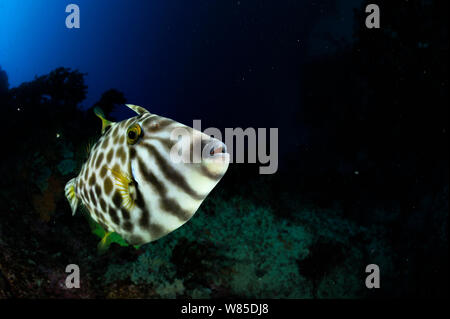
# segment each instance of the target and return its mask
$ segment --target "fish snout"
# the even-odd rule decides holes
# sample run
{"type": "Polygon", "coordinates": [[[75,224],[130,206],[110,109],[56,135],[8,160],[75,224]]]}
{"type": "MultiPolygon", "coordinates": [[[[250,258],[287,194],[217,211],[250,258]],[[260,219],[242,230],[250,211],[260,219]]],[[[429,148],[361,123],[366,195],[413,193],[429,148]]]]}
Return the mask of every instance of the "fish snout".
{"type": "Polygon", "coordinates": [[[203,151],[202,151],[206,158],[207,157],[213,157],[222,156],[222,154],[227,154],[227,148],[225,144],[219,140],[217,139],[212,139],[205,145],[204,146],[203,151]]]}
{"type": "Polygon", "coordinates": [[[203,163],[208,171],[215,176],[219,178],[224,174],[228,167],[230,160],[230,154],[227,153],[227,146],[221,141],[215,138],[210,138],[207,140],[205,140],[202,148],[202,155],[203,163]]]}

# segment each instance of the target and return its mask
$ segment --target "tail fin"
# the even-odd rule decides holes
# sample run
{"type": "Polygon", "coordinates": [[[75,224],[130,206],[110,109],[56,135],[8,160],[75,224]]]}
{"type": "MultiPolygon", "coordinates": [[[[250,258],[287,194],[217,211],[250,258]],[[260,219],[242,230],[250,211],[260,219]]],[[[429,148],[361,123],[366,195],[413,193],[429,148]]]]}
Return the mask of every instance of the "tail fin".
{"type": "Polygon", "coordinates": [[[74,215],[77,209],[78,205],[78,199],[75,192],[75,186],[76,178],[73,178],[66,184],[65,189],[65,193],[66,197],[68,200],[72,210],[72,215],[74,215]]]}

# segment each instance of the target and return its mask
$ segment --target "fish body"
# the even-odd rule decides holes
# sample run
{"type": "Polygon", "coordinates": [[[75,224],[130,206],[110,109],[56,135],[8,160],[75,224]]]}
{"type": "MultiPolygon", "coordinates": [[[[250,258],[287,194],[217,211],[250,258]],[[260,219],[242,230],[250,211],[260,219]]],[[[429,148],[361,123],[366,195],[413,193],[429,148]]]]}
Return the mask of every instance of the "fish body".
{"type": "Polygon", "coordinates": [[[101,225],[107,233],[117,232],[130,245],[140,245],[156,240],[178,228],[190,219],[210,192],[224,175],[229,165],[229,156],[223,143],[201,132],[170,119],[153,114],[141,107],[133,105],[127,105],[139,115],[117,123],[109,122],[99,113],[103,123],[103,134],[90,151],[88,158],[81,168],[79,175],[68,182],[65,188],[66,195],[74,214],[79,204],[83,204],[94,221],[101,225]],[[192,138],[187,140],[173,138],[174,129],[188,132],[192,138]],[[194,152],[195,145],[200,145],[202,156],[194,152]],[[180,154],[190,161],[180,161],[180,154]],[[186,158],[186,150],[190,150],[186,158]]]}

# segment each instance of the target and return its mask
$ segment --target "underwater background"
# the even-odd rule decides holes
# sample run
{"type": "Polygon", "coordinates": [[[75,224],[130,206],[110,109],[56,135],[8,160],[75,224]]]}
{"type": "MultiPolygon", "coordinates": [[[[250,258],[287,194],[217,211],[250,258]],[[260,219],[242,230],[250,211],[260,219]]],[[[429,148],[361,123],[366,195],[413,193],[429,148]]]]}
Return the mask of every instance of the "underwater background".
{"type": "Polygon", "coordinates": [[[78,1],[81,12],[81,29],[65,29],[65,1],[0,1],[0,104],[2,145],[0,175],[0,298],[353,298],[448,297],[448,3],[444,1],[376,1],[381,9],[381,29],[366,29],[364,8],[372,1],[319,0],[315,1],[125,1],[78,1]],[[81,212],[73,216],[64,194],[64,184],[77,175],[86,158],[86,146],[100,137],[101,123],[92,110],[94,106],[101,106],[108,118],[119,120],[132,116],[122,104],[133,103],[190,126],[193,119],[202,119],[202,127],[279,127],[279,166],[275,175],[259,175],[259,164],[231,164],[226,174],[187,224],[157,241],[136,248],[119,241],[101,255],[96,248],[104,230],[90,223],[81,212]],[[381,289],[366,289],[366,265],[378,264],[381,274],[381,289]],[[81,289],[66,289],[66,265],[77,264],[81,272],[81,289]]]}

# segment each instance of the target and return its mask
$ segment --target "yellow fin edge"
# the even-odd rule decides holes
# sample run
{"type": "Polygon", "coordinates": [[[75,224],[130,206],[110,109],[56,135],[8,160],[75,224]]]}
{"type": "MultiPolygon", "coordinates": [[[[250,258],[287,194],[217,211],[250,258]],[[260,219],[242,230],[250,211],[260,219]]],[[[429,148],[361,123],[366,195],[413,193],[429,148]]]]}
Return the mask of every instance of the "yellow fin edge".
{"type": "Polygon", "coordinates": [[[74,216],[78,206],[78,197],[77,199],[75,188],[76,178],[73,178],[66,184],[65,189],[65,193],[67,200],[68,200],[71,207],[72,213],[74,216]]]}
{"type": "Polygon", "coordinates": [[[109,247],[111,243],[107,241],[108,237],[113,233],[111,232],[106,232],[105,230],[105,233],[103,237],[99,243],[97,247],[99,253],[104,253],[109,247]]]}

